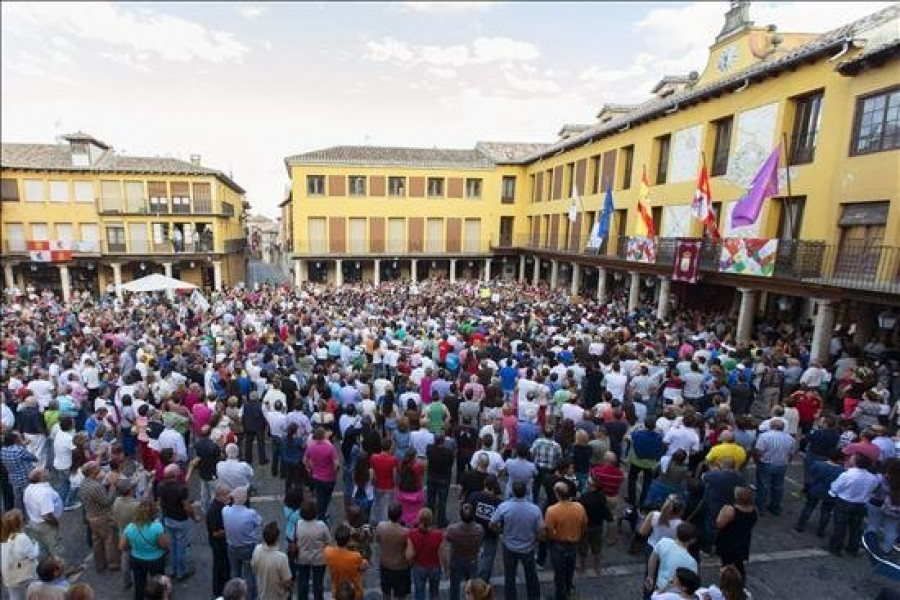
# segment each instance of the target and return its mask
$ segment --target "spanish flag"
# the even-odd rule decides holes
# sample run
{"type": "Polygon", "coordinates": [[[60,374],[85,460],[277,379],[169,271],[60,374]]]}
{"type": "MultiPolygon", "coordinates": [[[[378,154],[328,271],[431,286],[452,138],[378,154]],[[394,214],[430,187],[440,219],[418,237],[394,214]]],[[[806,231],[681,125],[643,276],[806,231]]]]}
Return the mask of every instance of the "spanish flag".
{"type": "Polygon", "coordinates": [[[636,224],[635,232],[637,236],[652,237],[656,236],[651,210],[649,206],[649,186],[646,169],[644,164],[638,192],[638,217],[636,224]]]}

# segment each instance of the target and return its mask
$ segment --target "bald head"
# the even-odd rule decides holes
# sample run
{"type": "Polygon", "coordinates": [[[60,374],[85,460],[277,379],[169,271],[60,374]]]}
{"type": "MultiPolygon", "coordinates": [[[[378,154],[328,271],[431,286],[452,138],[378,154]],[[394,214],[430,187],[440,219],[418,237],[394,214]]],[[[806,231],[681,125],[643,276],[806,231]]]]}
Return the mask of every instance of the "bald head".
{"type": "Polygon", "coordinates": [[[734,442],[734,433],[729,430],[724,430],[719,434],[719,439],[721,443],[730,443],[734,442]]]}
{"type": "Polygon", "coordinates": [[[784,421],[779,418],[773,418],[770,424],[770,428],[773,430],[780,431],[784,431],[784,421]]]}
{"type": "Polygon", "coordinates": [[[559,481],[554,485],[554,491],[556,495],[559,500],[569,500],[569,486],[565,482],[559,481]]]}
{"type": "Polygon", "coordinates": [[[604,456],[604,462],[607,464],[614,465],[618,463],[618,458],[615,453],[611,451],[607,451],[604,456]]]}

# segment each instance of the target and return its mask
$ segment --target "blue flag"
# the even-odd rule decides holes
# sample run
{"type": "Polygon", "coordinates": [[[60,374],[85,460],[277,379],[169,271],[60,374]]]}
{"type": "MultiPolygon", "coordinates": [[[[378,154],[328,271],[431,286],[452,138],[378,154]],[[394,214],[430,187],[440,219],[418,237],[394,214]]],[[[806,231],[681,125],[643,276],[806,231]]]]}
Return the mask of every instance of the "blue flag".
{"type": "Polygon", "coordinates": [[[614,205],[611,190],[611,186],[608,185],[606,191],[604,205],[601,215],[598,235],[601,239],[605,239],[608,237],[610,228],[611,218],[614,211],[614,205]]]}

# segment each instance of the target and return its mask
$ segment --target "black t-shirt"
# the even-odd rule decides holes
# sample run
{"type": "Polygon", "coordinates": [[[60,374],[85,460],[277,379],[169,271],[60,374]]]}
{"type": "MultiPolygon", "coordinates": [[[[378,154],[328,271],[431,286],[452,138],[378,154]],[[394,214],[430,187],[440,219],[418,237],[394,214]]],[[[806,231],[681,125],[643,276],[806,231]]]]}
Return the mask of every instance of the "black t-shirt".
{"type": "Polygon", "coordinates": [[[588,519],[588,527],[596,527],[605,522],[611,522],[613,518],[609,510],[606,497],[601,490],[596,490],[585,493],[579,500],[585,509],[588,519]]]}
{"type": "Polygon", "coordinates": [[[188,499],[188,490],[186,486],[170,479],[160,483],[157,488],[157,495],[159,499],[160,507],[163,517],[181,521],[189,519],[184,508],[184,501],[188,499]]]}
{"type": "Polygon", "coordinates": [[[209,481],[215,478],[216,472],[217,464],[221,458],[221,451],[218,445],[208,437],[198,439],[195,445],[195,453],[200,460],[198,466],[199,477],[205,481],[209,481]]]}
{"type": "Polygon", "coordinates": [[[462,489],[462,494],[466,499],[470,495],[484,490],[484,483],[489,473],[476,470],[471,470],[466,472],[461,483],[462,489]]]}
{"type": "Polygon", "coordinates": [[[206,523],[209,540],[211,544],[216,543],[224,545],[226,541],[224,537],[216,538],[212,536],[213,532],[224,530],[224,524],[222,512],[225,505],[217,500],[213,500],[206,514],[206,523]]]}
{"type": "Polygon", "coordinates": [[[492,531],[489,525],[494,512],[501,502],[500,498],[492,494],[487,493],[483,491],[477,491],[468,496],[467,502],[472,505],[475,510],[475,521],[483,527],[485,534],[485,538],[495,538],[499,535],[492,531]]]}
{"type": "Polygon", "coordinates": [[[453,451],[442,445],[431,444],[426,450],[426,454],[428,465],[428,470],[427,479],[448,482],[451,478],[452,470],[455,460],[453,451]]]}

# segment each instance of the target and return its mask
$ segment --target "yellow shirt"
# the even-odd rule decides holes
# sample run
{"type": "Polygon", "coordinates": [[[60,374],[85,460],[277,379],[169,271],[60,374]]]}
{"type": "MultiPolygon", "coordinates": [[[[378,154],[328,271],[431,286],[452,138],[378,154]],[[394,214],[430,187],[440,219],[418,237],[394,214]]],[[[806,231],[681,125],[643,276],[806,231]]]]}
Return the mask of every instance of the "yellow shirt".
{"type": "Polygon", "coordinates": [[[724,458],[730,458],[734,459],[736,469],[741,469],[747,458],[746,452],[743,447],[735,443],[719,443],[712,448],[708,453],[706,457],[707,462],[711,464],[716,463],[724,458]]]}

